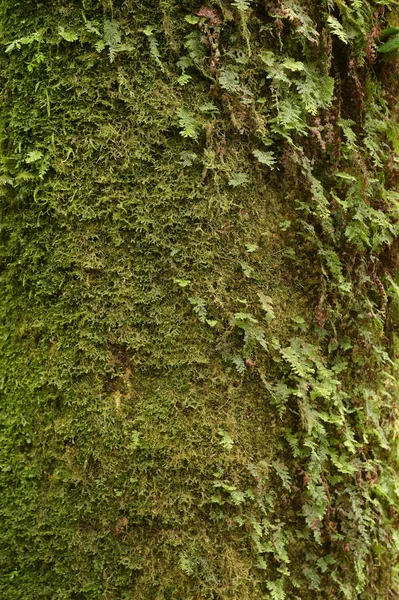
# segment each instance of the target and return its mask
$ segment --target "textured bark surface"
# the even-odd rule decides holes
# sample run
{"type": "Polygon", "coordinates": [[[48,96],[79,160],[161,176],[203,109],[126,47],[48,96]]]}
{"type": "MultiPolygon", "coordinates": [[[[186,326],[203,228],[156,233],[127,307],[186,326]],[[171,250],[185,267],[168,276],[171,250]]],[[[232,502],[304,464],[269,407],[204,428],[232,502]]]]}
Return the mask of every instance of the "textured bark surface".
{"type": "Polygon", "coordinates": [[[398,528],[396,328],[399,302],[397,267],[399,135],[397,121],[398,51],[380,52],[381,43],[395,39],[398,22],[397,2],[284,0],[266,1],[122,0],[48,2],[1,0],[1,148],[0,299],[1,469],[0,596],[5,599],[204,600],[387,599],[399,597],[397,572],[398,528]]]}

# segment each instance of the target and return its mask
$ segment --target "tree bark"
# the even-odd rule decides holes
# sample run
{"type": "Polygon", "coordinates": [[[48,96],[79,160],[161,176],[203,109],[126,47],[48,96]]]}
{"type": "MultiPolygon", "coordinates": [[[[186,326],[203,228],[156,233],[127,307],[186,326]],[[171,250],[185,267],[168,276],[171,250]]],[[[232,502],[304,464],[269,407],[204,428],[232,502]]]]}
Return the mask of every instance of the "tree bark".
{"type": "Polygon", "coordinates": [[[0,0],[2,36],[0,113],[1,117],[1,408],[0,591],[6,600],[69,599],[139,600],[383,599],[398,598],[398,477],[396,336],[399,300],[398,267],[398,64],[396,44],[399,15],[394,1],[217,0],[79,1],[40,3],[33,0],[0,0]]]}

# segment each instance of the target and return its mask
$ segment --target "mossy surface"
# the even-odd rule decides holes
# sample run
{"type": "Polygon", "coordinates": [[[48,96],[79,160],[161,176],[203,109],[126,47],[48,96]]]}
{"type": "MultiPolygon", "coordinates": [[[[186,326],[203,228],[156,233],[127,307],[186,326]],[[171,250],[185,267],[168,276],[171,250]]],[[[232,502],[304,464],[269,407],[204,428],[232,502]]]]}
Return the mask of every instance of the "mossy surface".
{"type": "Polygon", "coordinates": [[[123,1],[20,2],[0,0],[2,39],[0,115],[2,124],[0,265],[1,520],[0,597],[9,600],[120,600],[233,600],[336,598],[386,599],[398,593],[396,566],[398,532],[395,340],[399,292],[395,282],[398,195],[395,81],[396,57],[375,60],[376,39],[389,18],[389,3],[298,2],[226,2],[123,1]]]}

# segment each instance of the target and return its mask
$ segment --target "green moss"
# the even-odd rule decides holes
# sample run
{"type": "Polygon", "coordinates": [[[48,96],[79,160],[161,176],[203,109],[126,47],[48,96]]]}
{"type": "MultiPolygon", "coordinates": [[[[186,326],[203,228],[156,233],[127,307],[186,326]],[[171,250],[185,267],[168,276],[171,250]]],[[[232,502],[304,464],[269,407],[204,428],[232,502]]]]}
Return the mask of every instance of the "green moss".
{"type": "Polygon", "coordinates": [[[397,590],[397,449],[392,429],[396,421],[395,353],[391,332],[397,317],[396,263],[397,205],[394,151],[398,149],[396,116],[389,99],[393,84],[367,52],[376,18],[382,23],[386,16],[374,1],[336,11],[349,44],[326,32],[326,7],[313,3],[211,3],[197,22],[195,2],[77,2],[44,4],[0,1],[3,46],[0,110],[2,124],[0,341],[1,427],[1,473],[0,595],[8,599],[244,600],[330,597],[375,600],[397,590]]]}

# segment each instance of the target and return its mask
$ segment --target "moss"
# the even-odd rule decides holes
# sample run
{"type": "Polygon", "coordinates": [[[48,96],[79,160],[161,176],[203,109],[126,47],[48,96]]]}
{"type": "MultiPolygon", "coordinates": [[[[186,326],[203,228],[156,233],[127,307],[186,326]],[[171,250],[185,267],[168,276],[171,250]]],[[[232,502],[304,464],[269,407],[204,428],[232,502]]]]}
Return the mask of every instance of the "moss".
{"type": "Polygon", "coordinates": [[[383,78],[374,65],[362,63],[365,36],[374,24],[376,3],[367,3],[368,15],[340,15],[344,27],[355,27],[349,46],[357,61],[327,33],[317,47],[312,37],[324,27],[325,15],[320,5],[245,3],[212,3],[197,23],[195,2],[124,2],[14,3],[0,2],[3,42],[9,50],[2,57],[1,299],[2,465],[1,594],[8,599],[235,599],[327,597],[376,599],[397,588],[395,573],[397,495],[392,425],[396,422],[394,352],[389,343],[387,315],[395,315],[394,270],[385,259],[396,238],[395,200],[380,200],[391,188],[388,182],[395,123],[388,123],[383,78]],[[352,152],[337,122],[354,116],[360,151],[352,152]],[[271,77],[258,54],[274,50],[273,67],[284,83],[270,91],[271,77]],[[178,59],[199,52],[185,69],[192,79],[181,86],[178,59]],[[255,151],[273,152],[275,171],[256,160],[255,151]],[[361,213],[360,193],[374,209],[374,226],[361,213]],[[352,241],[345,239],[347,224],[365,225],[352,241]],[[378,122],[365,142],[364,114],[378,122]],[[283,79],[306,68],[302,86],[283,79]],[[333,77],[340,114],[334,109],[328,89],[333,77]],[[178,123],[182,109],[189,115],[192,131],[178,123]],[[353,105],[341,94],[352,85],[353,105]],[[287,114],[274,101],[280,93],[287,114]],[[296,61],[289,67],[278,66],[286,58],[296,61]],[[390,302],[382,301],[379,280],[390,302]],[[346,80],[342,65],[351,69],[346,80]]]}

